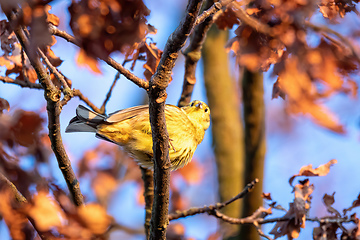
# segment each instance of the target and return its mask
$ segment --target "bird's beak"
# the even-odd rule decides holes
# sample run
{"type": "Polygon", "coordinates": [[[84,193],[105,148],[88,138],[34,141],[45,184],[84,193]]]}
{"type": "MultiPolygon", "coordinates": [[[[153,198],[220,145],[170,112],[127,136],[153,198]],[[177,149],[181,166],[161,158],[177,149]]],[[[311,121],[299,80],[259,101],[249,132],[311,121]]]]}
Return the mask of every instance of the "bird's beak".
{"type": "Polygon", "coordinates": [[[203,108],[202,102],[198,102],[200,103],[196,104],[196,108],[197,107],[201,109],[203,108]]]}

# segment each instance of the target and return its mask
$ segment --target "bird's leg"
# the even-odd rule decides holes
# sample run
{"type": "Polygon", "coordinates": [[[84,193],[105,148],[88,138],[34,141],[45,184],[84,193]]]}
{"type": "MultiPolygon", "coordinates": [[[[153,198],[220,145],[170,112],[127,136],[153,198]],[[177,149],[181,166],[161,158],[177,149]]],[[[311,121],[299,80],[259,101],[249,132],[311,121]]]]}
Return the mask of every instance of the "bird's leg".
{"type": "Polygon", "coordinates": [[[174,151],[175,153],[176,151],[172,143],[173,140],[171,139],[169,139],[169,143],[171,147],[174,151]]]}

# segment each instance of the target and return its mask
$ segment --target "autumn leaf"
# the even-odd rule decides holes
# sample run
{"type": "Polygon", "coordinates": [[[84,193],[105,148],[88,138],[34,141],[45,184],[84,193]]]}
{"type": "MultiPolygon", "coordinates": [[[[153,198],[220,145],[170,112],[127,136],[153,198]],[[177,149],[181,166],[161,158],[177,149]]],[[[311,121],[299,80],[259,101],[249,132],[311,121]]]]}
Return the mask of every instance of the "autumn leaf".
{"type": "Polygon", "coordinates": [[[300,226],[299,224],[295,224],[295,220],[294,215],[295,217],[294,207],[294,203],[290,203],[289,206],[290,206],[288,212],[282,217],[285,218],[290,218],[290,220],[277,222],[273,228],[269,233],[274,235],[275,240],[276,239],[283,236],[287,235],[289,239],[296,238],[299,236],[300,230],[300,226]]]}
{"type": "Polygon", "coordinates": [[[171,240],[172,239],[184,239],[185,235],[185,226],[183,224],[179,223],[173,223],[175,224],[170,224],[167,231],[167,235],[166,238],[171,240]]]}
{"type": "Polygon", "coordinates": [[[12,193],[9,191],[3,191],[1,192],[0,193],[0,213],[2,218],[5,222],[9,229],[10,234],[13,240],[14,239],[25,239],[25,236],[24,229],[28,220],[24,214],[19,212],[14,209],[13,209],[11,201],[12,197],[12,193]]]}
{"type": "Polygon", "coordinates": [[[146,78],[149,82],[152,76],[155,72],[158,65],[159,64],[162,53],[162,51],[161,50],[157,48],[156,44],[152,43],[149,44],[145,43],[146,62],[143,66],[145,70],[144,73],[145,78],[146,78]]]}
{"type": "Polygon", "coordinates": [[[117,186],[117,182],[115,178],[111,175],[105,172],[98,172],[95,178],[94,177],[91,184],[93,190],[96,195],[97,198],[103,201],[107,199],[108,199],[109,195],[115,190],[117,186]]]}
{"type": "Polygon", "coordinates": [[[3,98],[0,98],[0,114],[2,114],[3,110],[9,111],[10,109],[10,105],[8,101],[3,98]]]}
{"type": "Polygon", "coordinates": [[[216,18],[215,23],[219,29],[223,30],[230,29],[235,25],[240,23],[240,21],[237,16],[233,9],[230,7],[229,7],[225,9],[225,11],[216,18]]]}
{"type": "Polygon", "coordinates": [[[359,194],[356,200],[353,201],[352,206],[343,210],[344,215],[349,211],[353,210],[352,209],[360,206],[360,194],[359,194]]]}
{"type": "Polygon", "coordinates": [[[99,63],[98,62],[95,58],[88,56],[84,50],[82,49],[80,49],[77,55],[77,59],[76,62],[78,65],[79,66],[85,66],[87,67],[95,73],[97,74],[101,74],[102,73],[99,67],[99,63]]]}
{"type": "Polygon", "coordinates": [[[73,1],[69,7],[70,17],[70,26],[82,49],[90,56],[95,57],[106,58],[113,52],[117,51],[130,54],[134,51],[134,46],[143,41],[148,33],[152,33],[155,29],[147,23],[146,17],[150,14],[150,10],[147,8],[142,0],[135,0],[131,1],[125,0],[99,1],[95,8],[93,1],[89,0],[82,0],[80,1],[73,1]]]}
{"type": "Polygon", "coordinates": [[[306,228],[305,227],[306,214],[310,207],[309,202],[310,204],[310,196],[312,193],[314,189],[314,185],[312,183],[311,186],[308,179],[305,180],[300,182],[300,184],[295,185],[293,190],[295,198],[293,204],[295,216],[295,224],[299,226],[299,223],[302,228],[306,228]]]}
{"type": "Polygon", "coordinates": [[[187,208],[189,205],[189,201],[184,194],[181,194],[181,191],[174,185],[170,185],[171,190],[171,194],[170,198],[171,202],[171,207],[172,207],[171,211],[183,210],[187,208]]]}
{"type": "Polygon", "coordinates": [[[97,234],[102,234],[106,231],[113,220],[112,217],[107,214],[104,208],[97,204],[91,203],[84,206],[84,205],[79,207],[78,210],[78,214],[82,222],[92,233],[97,234]]]}
{"type": "Polygon", "coordinates": [[[334,160],[331,160],[327,163],[319,166],[319,167],[314,169],[312,166],[312,164],[305,166],[301,168],[298,174],[292,176],[289,180],[289,183],[292,187],[292,183],[295,178],[295,177],[302,176],[325,176],[329,173],[330,169],[331,166],[337,163],[337,160],[333,159],[334,160]]]}
{"type": "Polygon", "coordinates": [[[270,200],[271,201],[272,200],[271,195],[270,193],[262,193],[261,196],[263,199],[270,200]]]}
{"type": "Polygon", "coordinates": [[[186,167],[182,168],[177,171],[176,170],[176,174],[180,174],[185,181],[190,185],[197,184],[203,179],[204,169],[197,161],[191,161],[186,167]]]}
{"type": "MultiPolygon", "coordinates": [[[[338,240],[336,231],[338,230],[339,226],[339,224],[337,223],[320,223],[320,226],[313,229],[313,239],[316,240],[338,240]]],[[[342,237],[339,239],[347,239],[342,237]]]]}
{"type": "Polygon", "coordinates": [[[335,215],[337,217],[341,217],[341,215],[336,209],[331,206],[335,201],[334,197],[335,193],[335,192],[331,195],[325,194],[323,197],[323,201],[325,205],[328,212],[335,215]]]}
{"type": "Polygon", "coordinates": [[[23,146],[27,146],[27,147],[36,143],[36,137],[39,133],[42,128],[42,124],[44,121],[37,113],[29,111],[17,110],[12,117],[12,122],[11,131],[13,132],[14,140],[19,144],[23,146]]]}
{"type": "Polygon", "coordinates": [[[50,11],[52,7],[50,5],[46,5],[45,8],[46,15],[47,17],[46,21],[49,23],[53,24],[55,26],[59,26],[60,21],[58,17],[55,15],[48,12],[50,11]]]}
{"type": "Polygon", "coordinates": [[[54,201],[47,193],[43,192],[38,192],[33,199],[33,204],[29,205],[26,210],[27,214],[34,220],[37,227],[40,231],[47,231],[54,227],[58,227],[62,225],[62,222],[65,218],[64,214],[61,209],[57,202],[54,201]]]}

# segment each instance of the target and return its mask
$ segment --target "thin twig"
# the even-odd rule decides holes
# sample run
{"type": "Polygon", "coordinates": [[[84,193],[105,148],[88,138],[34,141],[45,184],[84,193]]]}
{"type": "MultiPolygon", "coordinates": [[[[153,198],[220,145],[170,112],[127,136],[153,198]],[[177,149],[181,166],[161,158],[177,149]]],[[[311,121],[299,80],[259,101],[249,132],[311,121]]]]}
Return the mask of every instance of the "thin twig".
{"type": "MultiPolygon", "coordinates": [[[[116,84],[120,77],[120,72],[116,72],[118,73],[116,74],[113,82],[104,100],[102,105],[101,105],[100,109],[104,115],[105,112],[105,109],[106,105],[110,98],[113,90],[116,84]]],[[[127,61],[126,62],[126,59],[125,59],[122,64],[123,67],[127,61]]]]}
{"type": "Polygon", "coordinates": [[[73,95],[79,97],[79,99],[83,101],[85,103],[93,110],[96,112],[101,114],[102,112],[101,110],[86,97],[83,94],[79,89],[73,89],[72,92],[73,90],[73,95]]]}
{"type": "Polygon", "coordinates": [[[176,211],[176,212],[169,215],[169,221],[185,217],[207,212],[208,213],[213,213],[215,209],[216,210],[219,210],[237,200],[244,197],[247,193],[253,189],[256,183],[258,183],[258,179],[255,179],[250,183],[246,185],[242,192],[241,192],[236,196],[222,203],[217,203],[213,205],[207,206],[200,208],[191,208],[187,210],[183,211],[176,211]]]}
{"type": "Polygon", "coordinates": [[[33,83],[28,81],[24,81],[16,79],[13,79],[9,77],[5,76],[0,76],[0,81],[5,82],[3,83],[8,83],[17,85],[23,88],[43,89],[42,85],[37,83],[33,83]]]}
{"type": "MultiPolygon", "coordinates": [[[[206,34],[213,22],[212,17],[208,17],[198,25],[195,28],[192,34],[191,40],[189,45],[183,53],[185,57],[185,69],[183,85],[181,96],[178,102],[178,106],[181,107],[189,104],[191,100],[192,93],[196,82],[196,77],[195,75],[197,64],[201,57],[201,51],[206,35],[206,34]]],[[[208,8],[212,1],[206,1],[206,5],[205,8],[208,8]]]]}
{"type": "Polygon", "coordinates": [[[257,31],[258,32],[268,35],[272,37],[275,37],[275,34],[272,27],[271,27],[267,24],[260,22],[258,19],[251,16],[247,14],[245,10],[243,8],[239,7],[236,5],[231,5],[236,9],[235,13],[237,18],[240,19],[241,22],[251,27],[257,31]]]}
{"type": "Polygon", "coordinates": [[[217,2],[216,2],[207,10],[205,10],[202,14],[198,16],[196,20],[195,25],[197,25],[201,23],[206,19],[209,17],[210,17],[220,10],[225,7],[229,4],[235,0],[221,0],[217,2]]]}
{"type": "MultiPolygon", "coordinates": [[[[271,218],[267,219],[259,218],[233,218],[219,212],[215,210],[215,211],[210,212],[210,214],[226,222],[233,224],[252,224],[255,222],[260,225],[271,223],[287,221],[289,221],[295,218],[296,217],[287,217],[271,218]]],[[[357,220],[353,218],[332,218],[328,217],[320,218],[312,218],[308,217],[307,216],[306,221],[322,223],[348,223],[353,222],[354,224],[357,220]]]]}
{"type": "MultiPolygon", "coordinates": [[[[129,80],[136,84],[138,86],[145,89],[146,91],[149,87],[149,82],[136,76],[127,69],[110,57],[105,58],[107,59],[101,59],[104,61],[109,65],[118,71],[123,75],[129,80]]],[[[54,35],[62,38],[72,43],[77,46],[80,46],[79,42],[72,36],[66,32],[58,29],[57,27],[49,23],[49,27],[50,33],[54,35]]]]}
{"type": "Polygon", "coordinates": [[[53,66],[47,57],[39,47],[38,50],[40,56],[43,60],[50,71],[56,77],[63,87],[62,93],[63,91],[64,95],[64,99],[61,102],[61,106],[63,106],[73,97],[73,93],[69,87],[67,82],[66,81],[64,76],[58,71],[56,67],[53,66]]]}
{"type": "Polygon", "coordinates": [[[257,231],[260,236],[265,238],[269,240],[274,240],[274,239],[265,234],[261,229],[261,227],[256,223],[253,224],[257,231]]]}

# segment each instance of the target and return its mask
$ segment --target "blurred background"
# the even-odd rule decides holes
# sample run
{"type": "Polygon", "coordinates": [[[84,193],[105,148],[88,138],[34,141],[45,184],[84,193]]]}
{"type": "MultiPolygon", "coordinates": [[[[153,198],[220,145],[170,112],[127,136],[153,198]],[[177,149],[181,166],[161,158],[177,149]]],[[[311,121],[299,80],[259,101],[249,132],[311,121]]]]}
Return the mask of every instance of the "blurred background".
{"type": "MultiPolygon", "coordinates": [[[[298,115],[289,115],[285,108],[285,101],[280,98],[272,100],[272,88],[276,80],[271,68],[264,75],[265,126],[266,132],[266,149],[263,181],[259,182],[263,187],[263,191],[271,194],[272,199],[287,209],[294,196],[288,181],[291,176],[297,173],[302,166],[311,164],[315,167],[337,158],[338,163],[333,166],[327,176],[310,178],[310,182],[315,185],[309,216],[323,216],[327,215],[322,199],[323,195],[335,193],[335,202],[333,207],[339,210],[350,207],[360,192],[360,176],[359,172],[360,162],[359,126],[360,106],[359,97],[351,98],[343,94],[337,94],[324,104],[337,114],[346,132],[342,134],[335,133],[316,124],[308,116],[298,115]]],[[[144,212],[140,171],[133,162],[120,152],[115,156],[123,158],[121,168],[116,164],[109,151],[117,151],[115,145],[105,143],[89,133],[68,134],[64,132],[69,121],[75,114],[76,107],[83,102],[74,97],[63,109],[61,116],[61,132],[64,143],[79,179],[82,191],[87,202],[99,202],[94,181],[100,174],[95,169],[105,170],[117,166],[118,178],[106,203],[108,213],[114,217],[119,224],[134,230],[139,230],[139,234],[131,234],[126,231],[114,231],[110,239],[144,239],[141,230],[143,226],[144,212]],[[93,156],[93,149],[99,150],[93,156]]],[[[198,207],[213,204],[220,201],[218,194],[218,179],[212,141],[212,133],[210,128],[205,135],[205,139],[198,147],[191,165],[184,168],[184,172],[172,172],[172,198],[171,209],[198,207]],[[175,197],[178,192],[182,197],[175,197]]],[[[96,105],[100,106],[114,79],[116,71],[100,61],[101,74],[95,74],[85,67],[78,66],[75,59],[79,48],[57,37],[58,42],[51,48],[64,62],[58,67],[72,82],[72,87],[79,89],[96,105]]],[[[157,28],[157,35],[148,35],[157,45],[162,50],[168,37],[178,25],[186,6],[186,1],[146,0],[145,4],[152,11],[147,22],[157,28]]],[[[18,109],[37,112],[46,119],[46,104],[42,90],[28,89],[0,82],[0,96],[10,103],[10,115],[18,109]]],[[[201,214],[172,222],[170,226],[179,228],[187,239],[217,239],[216,233],[221,227],[217,219],[205,214],[201,214]]],[[[146,92],[121,76],[106,107],[107,113],[145,103],[147,96],[146,92]]],[[[181,93],[184,73],[184,58],[181,54],[173,71],[173,79],[167,90],[168,94],[167,103],[177,105],[181,93]]],[[[38,164],[41,175],[46,178],[53,178],[55,184],[66,190],[66,185],[52,153],[48,163],[38,164]]],[[[60,28],[70,33],[68,7],[71,1],[53,1],[51,12],[60,18],[60,28]]],[[[346,15],[341,24],[335,25],[335,30],[345,35],[352,31],[359,31],[360,21],[357,15],[352,13],[346,15]]],[[[197,80],[192,99],[198,99],[207,102],[203,73],[203,63],[200,59],[196,74],[197,80]]],[[[228,56],[230,62],[231,75],[236,83],[239,78],[239,68],[231,51],[228,56]]],[[[312,239],[312,228],[319,224],[308,222],[306,229],[302,230],[298,239],[312,239]]],[[[36,159],[32,157],[24,157],[19,163],[23,169],[30,170],[34,167],[36,159]]],[[[0,239],[10,239],[6,223],[0,221],[0,239]]],[[[326,24],[320,13],[313,15],[311,21],[326,24]]],[[[135,66],[134,74],[142,77],[142,62],[135,66]]],[[[123,56],[115,52],[111,56],[119,62],[123,62],[123,56]]],[[[266,234],[270,231],[274,224],[265,224],[262,230],[266,234]]],[[[309,35],[309,41],[315,44],[320,40],[316,35],[309,35]]],[[[273,217],[281,217],[283,212],[274,212],[273,217]]],[[[239,89],[238,98],[241,102],[241,93],[239,89]]],[[[232,29],[229,36],[235,36],[232,29]]],[[[360,76],[354,76],[358,83],[360,76]]],[[[43,131],[47,132],[45,121],[43,131]]],[[[110,184],[105,181],[104,185],[110,184]]]]}

